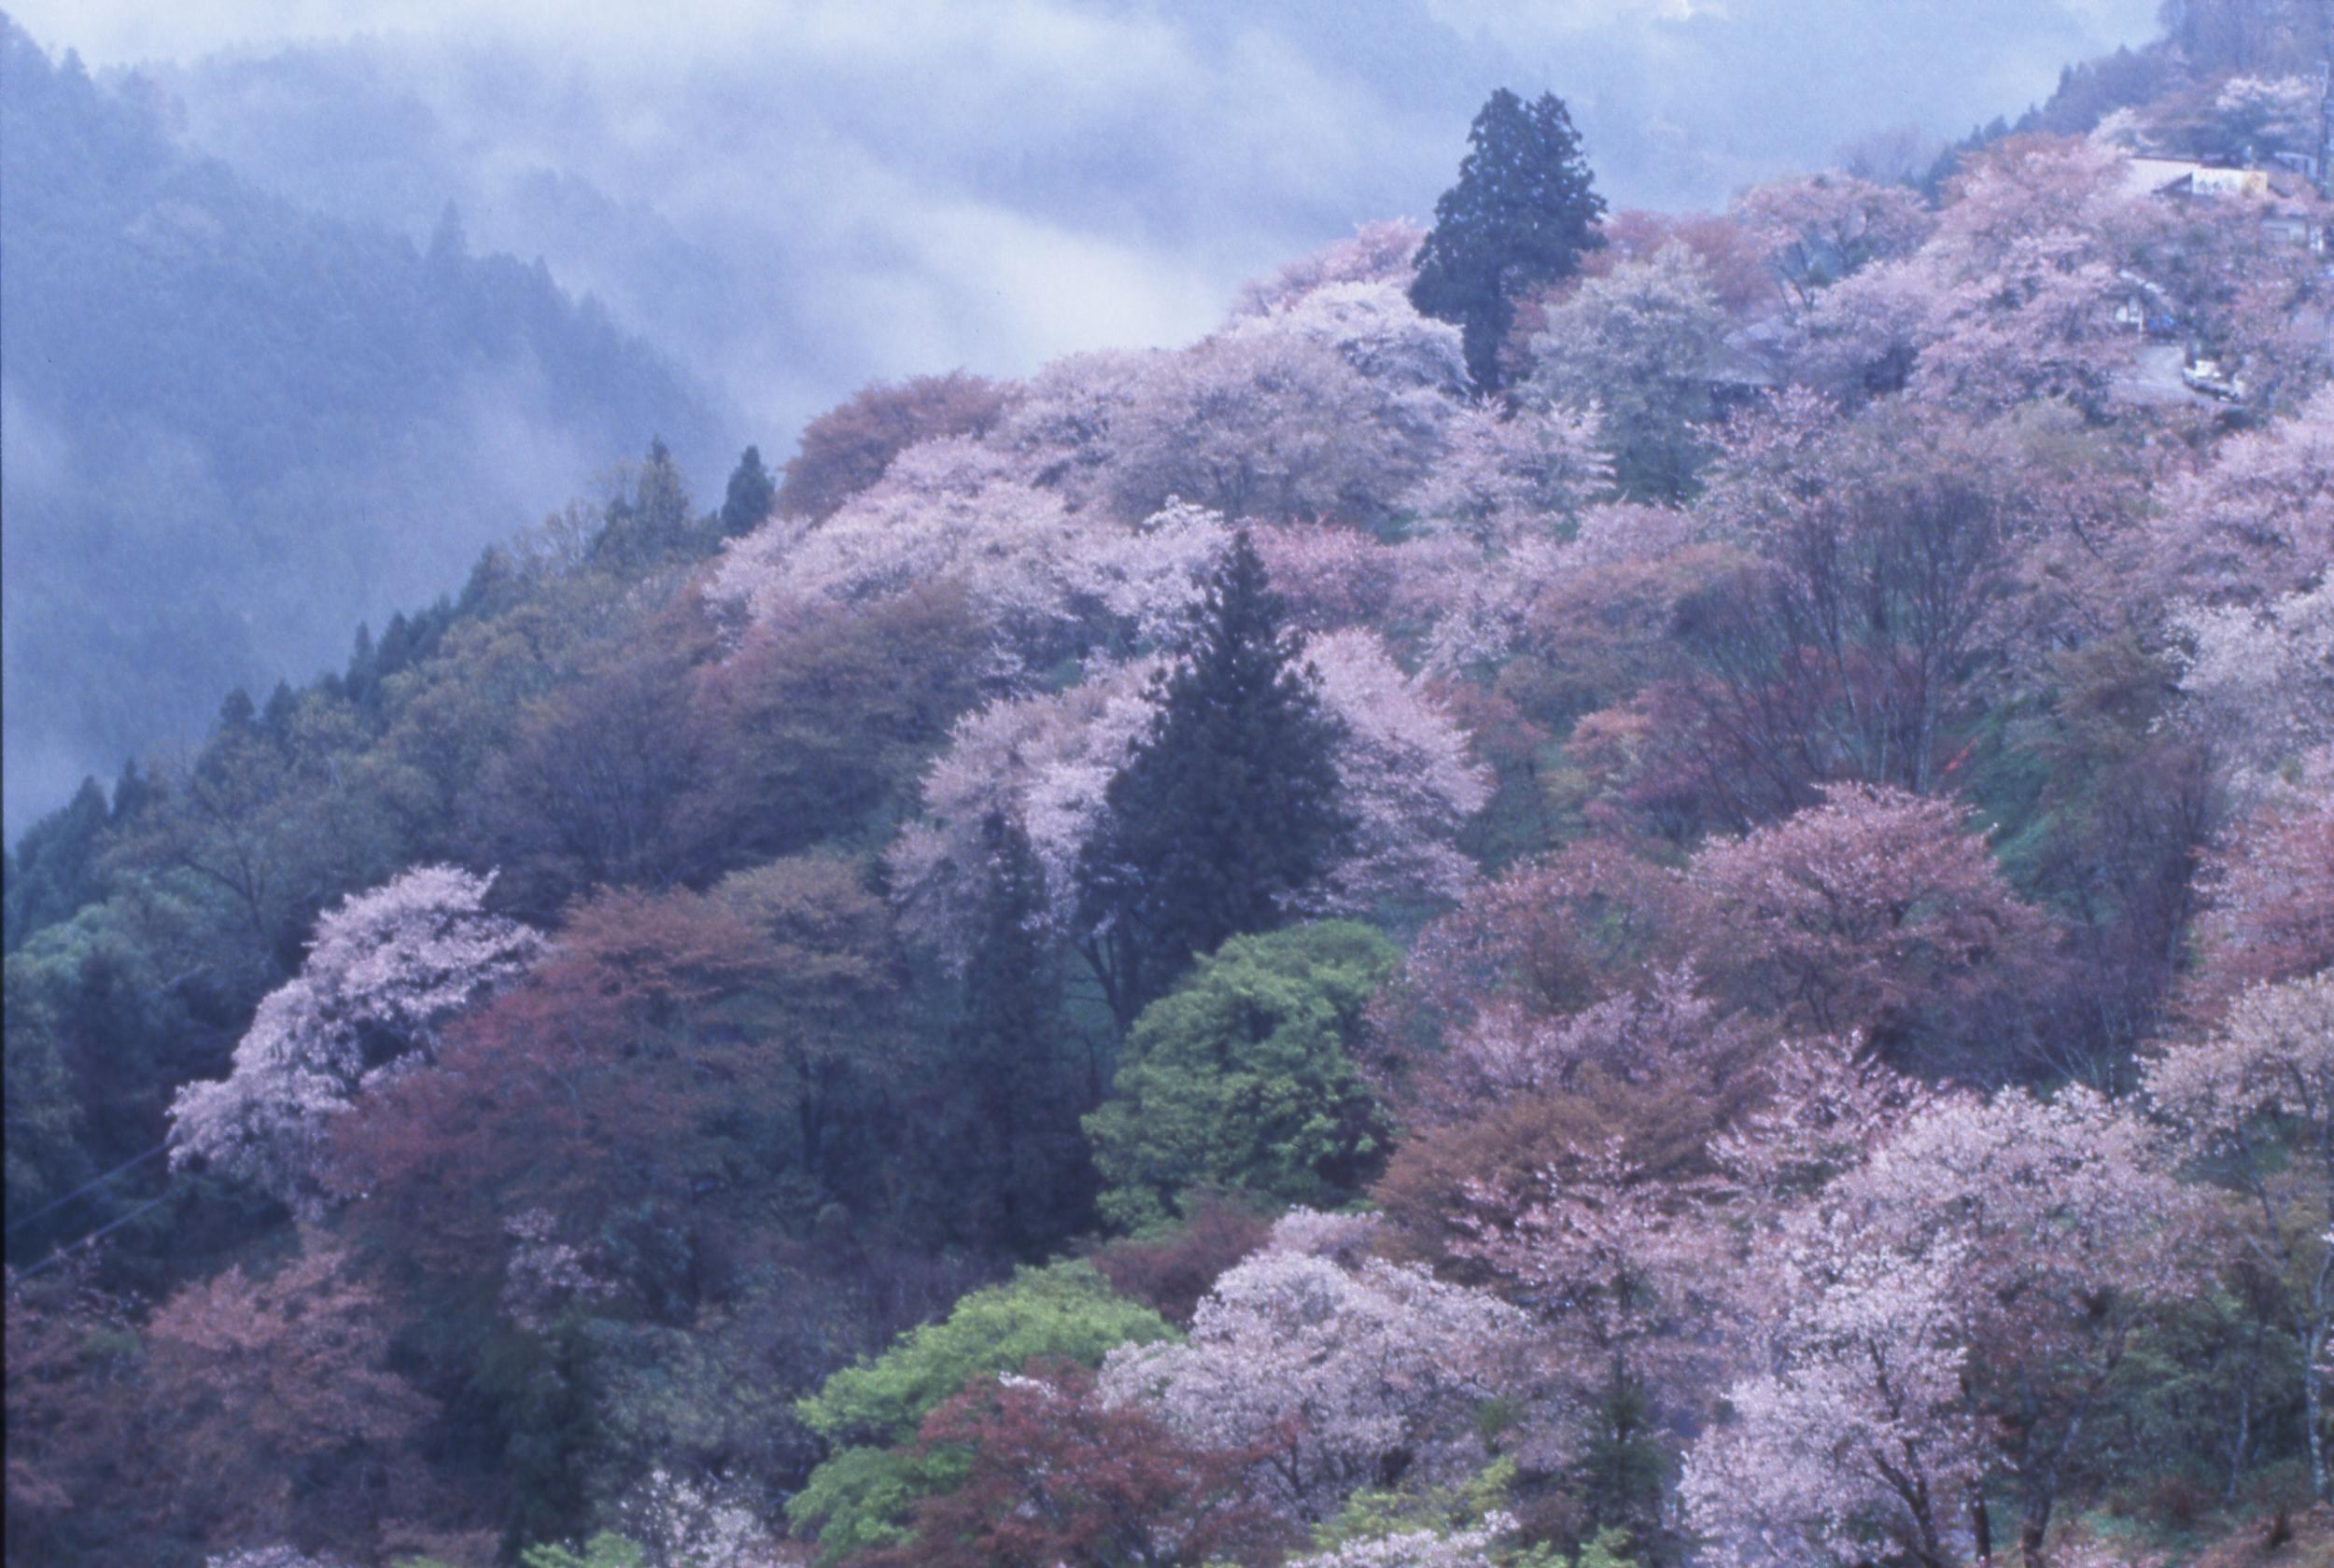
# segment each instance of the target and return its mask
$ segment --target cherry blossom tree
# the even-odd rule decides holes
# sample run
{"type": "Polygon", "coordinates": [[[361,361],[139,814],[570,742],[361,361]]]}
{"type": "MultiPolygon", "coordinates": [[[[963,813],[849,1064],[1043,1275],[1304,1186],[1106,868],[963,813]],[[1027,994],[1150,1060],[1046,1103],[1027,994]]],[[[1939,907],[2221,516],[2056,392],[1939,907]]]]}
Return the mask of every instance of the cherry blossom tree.
{"type": "Polygon", "coordinates": [[[2214,447],[2211,462],[2168,485],[2152,546],[2148,588],[2167,597],[2196,598],[2209,604],[2234,602],[2255,605],[2310,587],[2334,557],[2334,389],[2327,389],[2287,418],[2263,428],[2231,436],[2214,447]]]}
{"type": "Polygon", "coordinates": [[[1585,1073],[1595,1072],[1627,1083],[1657,1077],[1699,1052],[1718,1054],[1734,1047],[1738,1030],[1721,1017],[1716,1002],[1696,993],[1693,970],[1683,967],[1656,973],[1644,989],[1624,989],[1571,1013],[1554,1015],[1532,1013],[1509,1001],[1491,1001],[1469,1024],[1446,1036],[1441,1049],[1415,1065],[1406,1078],[1403,1112],[1414,1126],[1430,1126],[1466,1118],[1515,1097],[1562,1092],[1577,1086],[1585,1073]]]}
{"type": "Polygon", "coordinates": [[[1770,237],[1778,273],[1800,301],[1785,353],[1796,377],[1848,401],[1909,385],[1918,397],[1988,414],[2039,398],[2059,399],[2103,418],[2112,385],[2129,363],[2136,340],[2114,318],[2121,280],[2163,218],[2126,191],[2122,154],[2098,143],[2020,135],[1965,160],[1933,226],[1916,205],[1860,183],[1831,175],[1751,195],[1745,204],[1770,237]]]}
{"type": "Polygon", "coordinates": [[[2247,986],[2303,976],[2334,966],[2334,746],[2303,757],[2295,777],[2268,784],[2226,838],[2208,854],[2199,882],[2206,904],[2195,932],[2202,961],[2190,983],[2192,1009],[2207,1019],[2247,986]]]}
{"type": "Polygon", "coordinates": [[[1764,250],[1767,267],[1785,295],[1804,310],[1828,289],[1874,263],[1911,253],[1927,237],[1933,221],[1915,192],[1900,185],[1883,185],[1834,171],[1758,185],[1737,198],[1733,210],[1764,250]]]}
{"type": "Polygon", "coordinates": [[[949,748],[926,775],[923,791],[924,820],[907,825],[886,857],[901,902],[903,928],[957,963],[967,953],[983,903],[989,861],[981,824],[993,814],[1019,819],[1044,876],[1049,926],[1057,941],[1076,935],[1078,861],[1100,823],[1106,789],[1153,720],[1152,689],[1160,663],[1141,660],[1099,670],[1067,691],[994,702],[957,723],[949,748]]]}
{"type": "Polygon", "coordinates": [[[1290,1568],[1493,1568],[1508,1555],[1500,1548],[1516,1529],[1516,1519],[1496,1509],[1470,1523],[1452,1528],[1397,1529],[1383,1534],[1358,1534],[1327,1548],[1289,1560],[1290,1568]]]}
{"type": "Polygon", "coordinates": [[[2330,1496],[2326,1432],[2326,1350],[2334,1333],[2334,970],[2306,977],[2254,987],[2239,996],[2213,1036],[2171,1046],[2147,1066],[2146,1089],[2153,1101],[2176,1126],[2206,1169],[2237,1192],[2245,1205],[2244,1244],[2280,1286],[2300,1355],[2313,1496],[2330,1496]]]}
{"type": "Polygon", "coordinates": [[[1739,839],[1714,843],[1694,859],[1690,876],[1696,897],[1696,948],[1718,992],[1779,1021],[1788,1032],[1826,1034],[1864,1033],[1877,1050],[1965,1072],[1975,1065],[1965,1053],[2016,1024],[2018,1004],[2036,982],[2051,937],[2047,920],[2015,896],[1959,804],[1874,786],[1838,785],[1825,791],[1823,804],[1739,839]]]}
{"type": "Polygon", "coordinates": [[[319,917],[306,963],[299,974],[264,999],[236,1051],[229,1078],[185,1086],[172,1106],[174,1165],[201,1159],[262,1188],[303,1213],[318,1212],[324,1198],[317,1178],[322,1134],[367,1088],[433,1058],[443,1026],[469,1007],[515,981],[542,949],[537,934],[484,908],[492,878],[447,866],[422,866],[369,892],[352,896],[319,917]]]}
{"type": "Polygon", "coordinates": [[[1307,290],[1266,314],[1236,317],[1229,330],[1232,337],[1279,331],[1329,348],[1366,379],[1394,394],[1427,392],[1455,398],[1466,394],[1468,376],[1458,328],[1416,312],[1398,280],[1335,280],[1307,290]]]}
{"type": "MultiPolygon", "coordinates": [[[[1044,874],[1052,927],[1062,939],[1077,938],[1076,861],[1101,824],[1107,786],[1148,730],[1156,711],[1155,660],[1102,668],[1066,692],[996,702],[958,723],[949,749],[935,763],[924,782],[925,820],[906,827],[887,856],[907,931],[959,962],[980,903],[986,855],[980,825],[992,811],[1019,816],[1044,874]]],[[[1366,912],[1380,901],[1436,902],[1455,897],[1473,880],[1473,867],[1451,842],[1461,822],[1488,798],[1488,781],[1459,730],[1424,682],[1403,675],[1373,634],[1350,629],[1317,639],[1307,650],[1324,707],[1343,727],[1335,756],[1339,806],[1357,826],[1349,851],[1333,866],[1317,899],[1319,913],[1366,912]]]]}
{"type": "Polygon", "coordinates": [[[718,1480],[710,1486],[659,1466],[654,1468],[615,1505],[623,1536],[641,1549],[640,1568],[769,1568],[780,1559],[777,1535],[749,1506],[726,1495],[718,1480]]]}
{"type": "Polygon", "coordinates": [[[1342,722],[1343,737],[1335,754],[1341,805],[1355,825],[1352,850],[1329,874],[1325,891],[1329,908],[1359,912],[1389,901],[1439,903],[1457,898],[1475,878],[1475,866],[1453,843],[1464,820],[1486,804],[1490,791],[1487,771],[1471,756],[1467,738],[1419,678],[1405,676],[1372,632],[1351,628],[1315,639],[1305,649],[1318,679],[1324,707],[1342,722]]]}
{"type": "Polygon", "coordinates": [[[1106,1403],[1150,1409],[1188,1441],[1224,1451],[1259,1450],[1251,1484],[1279,1510],[1305,1521],[1320,1520],[1358,1486],[1388,1486],[1406,1477],[1445,1482],[1469,1476],[1488,1459],[1473,1413],[1483,1399],[1524,1391],[1522,1316],[1488,1295],[1438,1282],[1426,1270],[1367,1260],[1352,1270],[1320,1256],[1269,1249],[1227,1272],[1197,1310],[1188,1342],[1122,1349],[1106,1359],[1099,1380],[1106,1403]]]}
{"type": "Polygon", "coordinates": [[[900,453],[923,441],[954,436],[977,436],[992,427],[1013,401],[1011,388],[959,371],[945,375],[918,377],[901,384],[874,383],[811,421],[803,431],[797,455],[787,463],[776,499],[780,511],[815,523],[832,514],[854,496],[873,485],[900,453]]]}
{"type": "Polygon", "coordinates": [[[1249,533],[1274,593],[1284,601],[1290,625],[1307,634],[1385,622],[1404,587],[1411,552],[1385,544],[1365,530],[1331,523],[1258,525],[1249,533]]]}
{"type": "Polygon", "coordinates": [[[714,610],[756,626],[784,625],[822,604],[865,604],[952,579],[961,581],[976,614],[995,631],[1000,655],[1017,668],[1043,669],[1091,647],[1155,640],[1174,626],[1230,539],[1218,519],[1193,507],[1170,507],[1132,526],[1071,514],[1060,494],[1028,483],[1009,455],[967,439],[925,442],[898,455],[879,482],[820,524],[781,517],[730,546],[707,588],[714,610]]]}
{"type": "MultiPolygon", "coordinates": [[[[1609,217],[1603,227],[1605,245],[1582,257],[1582,276],[1604,277],[1623,264],[1646,260],[1672,244],[1682,247],[1694,256],[1718,300],[1730,317],[1745,319],[1772,310],[1777,289],[1762,250],[1761,236],[1733,213],[1664,213],[1628,208],[1609,217]]],[[[1537,328],[1528,305],[1517,315],[1525,336],[1537,328]]],[[[1560,285],[1540,297],[1547,304],[1560,303],[1560,285]]]]}
{"type": "Polygon", "coordinates": [[[1272,277],[1248,284],[1242,291],[1240,309],[1258,315],[1287,305],[1316,289],[1341,283],[1393,283],[1406,289],[1414,277],[1416,254],[1427,231],[1406,218],[1374,220],[1357,225],[1354,234],[1280,268],[1272,277]]]}
{"type": "Polygon", "coordinates": [[[1820,291],[1805,310],[1793,316],[1779,344],[1782,371],[1789,382],[1819,391],[1837,403],[1849,406],[1904,389],[1923,344],[1938,291],[1933,273],[1912,258],[1877,262],[1820,291]]]}
{"type": "Polygon", "coordinates": [[[1413,435],[1385,420],[1380,392],[1331,347],[1269,322],[1258,329],[1230,331],[1149,363],[1129,403],[1111,423],[1109,471],[1115,501],[1122,516],[1145,517],[1177,497],[1233,518],[1315,517],[1352,510],[1385,511],[1415,476],[1422,456],[1413,435]]]}
{"type": "Polygon", "coordinates": [[[1471,1213],[1460,1222],[1472,1233],[1452,1250],[1486,1267],[1502,1295],[1534,1312],[1539,1331],[1535,1353],[1567,1419],[1558,1448],[1596,1527],[1623,1526],[1649,1538],[1660,1533],[1668,1433],[1701,1423],[1727,1362],[1735,1264],[1712,1183],[1686,1175],[1659,1179],[1629,1158],[1617,1133],[1601,1145],[1577,1146],[1542,1166],[1533,1185],[1519,1194],[1505,1183],[1479,1183],[1469,1194],[1471,1213]]]}
{"type": "Polygon", "coordinates": [[[1369,1054],[1380,1074],[1396,1083],[1415,1072],[1486,1012],[1507,1004],[1528,1018],[1568,1015],[1630,987],[1635,980],[1680,954],[1677,940],[1687,890],[1678,873],[1648,862],[1607,841],[1586,841],[1475,886],[1454,910],[1428,925],[1412,944],[1402,973],[1373,1005],[1369,1054]]]}
{"type": "Polygon", "coordinates": [[[2172,625],[2188,644],[2179,680],[2189,724],[2215,742],[2215,749],[2239,774],[2257,781],[2289,761],[2316,749],[2334,745],[2334,572],[2313,586],[2258,606],[2186,607],[2172,616],[2172,625]]]}
{"type": "Polygon", "coordinates": [[[1694,493],[1706,442],[1698,427],[1712,415],[1711,389],[1722,346],[1724,318],[1700,264],[1683,245],[1670,245],[1644,261],[1622,264],[1604,278],[1588,278],[1549,317],[1532,344],[1535,395],[1572,410],[1594,409],[1620,491],[1636,499],[1679,500],[1694,493]]]}
{"type": "Polygon", "coordinates": [[[2172,1180],[2155,1133],[2132,1115],[2086,1090],[2072,1087],[2048,1103],[2012,1090],[1989,1100],[1953,1096],[1924,1104],[1867,1157],[1813,1195],[1784,1232],[1782,1311],[1764,1351],[1782,1370],[1740,1381],[1727,1395],[1736,1418],[1695,1444],[1681,1490],[1733,1562],[1862,1561],[1857,1534],[1878,1531],[1919,1562],[1949,1568],[1969,1547],[1982,1559],[1994,1551],[1989,1492],[2010,1492],[2024,1561],[2039,1564],[2069,1465],[2151,1299],[2180,1289],[2196,1263],[2192,1207],[2172,1180]]]}
{"type": "Polygon", "coordinates": [[[2319,87],[2315,82],[2299,76],[2269,77],[2241,74],[2225,81],[2213,100],[2212,112],[2219,140],[2229,153],[2249,160],[2266,159],[2279,151],[2309,152],[2316,150],[2313,139],[2318,127],[2319,87]]]}
{"type": "Polygon", "coordinates": [[[1845,1568],[1869,1561],[1876,1537],[1924,1568],[1959,1568],[1971,1537],[1964,1504],[1979,1483],[1981,1439],[1961,1393],[1968,1353],[1935,1266],[1954,1265],[1945,1254],[1920,1264],[1820,1239],[1798,1262],[1807,1287],[1773,1337],[1780,1370],[1736,1384],[1726,1395],[1734,1418],[1697,1441],[1685,1465],[1680,1491],[1715,1561],[1725,1568],[1784,1568],[1815,1562],[1845,1568]]]}
{"type": "MultiPolygon", "coordinates": [[[[1952,1096],[1926,1107],[1826,1196],[1862,1247],[1890,1251],[1932,1271],[1944,1284],[1969,1349],[1967,1391],[1988,1445],[1987,1463],[2013,1492],[2019,1546],[2029,1561],[2041,1565],[2046,1533],[2072,1460],[2125,1354],[2148,1303],[2185,1291],[2200,1265],[2193,1204],[2174,1180],[2158,1132],[2130,1111],[2081,1087],[2068,1087],[2047,1102],[2012,1089],[1986,1100],[1952,1096]]],[[[1981,1547],[1991,1532],[1980,1519],[1981,1547]]]]}
{"type": "Polygon", "coordinates": [[[990,444],[1010,454],[1018,470],[1041,486],[1058,492],[1073,511],[1089,511],[1108,498],[1112,431],[1166,352],[1103,350],[1070,356],[1044,366],[1022,385],[1019,398],[989,439],[990,444]]]}
{"type": "Polygon", "coordinates": [[[1502,408],[1484,400],[1455,409],[1442,425],[1441,449],[1427,471],[1402,499],[1403,509],[1489,549],[1507,548],[1532,537],[1552,535],[1611,483],[1611,461],[1597,446],[1597,424],[1593,413],[1571,409],[1502,408]]]}

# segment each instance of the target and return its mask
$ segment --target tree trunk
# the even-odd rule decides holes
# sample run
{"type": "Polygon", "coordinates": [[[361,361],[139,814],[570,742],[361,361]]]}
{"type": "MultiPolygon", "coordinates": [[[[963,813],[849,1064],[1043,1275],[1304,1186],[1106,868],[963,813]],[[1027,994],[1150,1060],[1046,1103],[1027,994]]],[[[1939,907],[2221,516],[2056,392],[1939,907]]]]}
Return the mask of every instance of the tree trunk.
{"type": "Polygon", "coordinates": [[[2323,1381],[2318,1364],[2325,1346],[2326,1328],[2323,1322],[2303,1337],[2305,1350],[2304,1385],[2308,1444],[2313,1498],[2322,1502],[2328,1498],[2327,1471],[2324,1447],[2323,1421],[2323,1381]]]}

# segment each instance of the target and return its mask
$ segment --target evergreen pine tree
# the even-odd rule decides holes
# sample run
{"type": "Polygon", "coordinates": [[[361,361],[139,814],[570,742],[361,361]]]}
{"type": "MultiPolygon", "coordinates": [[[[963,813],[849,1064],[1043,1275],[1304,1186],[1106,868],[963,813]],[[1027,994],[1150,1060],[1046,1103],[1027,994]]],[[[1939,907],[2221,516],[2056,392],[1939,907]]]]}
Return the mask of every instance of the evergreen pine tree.
{"type": "Polygon", "coordinates": [[[590,552],[594,562],[628,573],[643,570],[690,548],[700,538],[692,527],[688,490],[666,444],[660,438],[653,439],[647,458],[607,502],[604,525],[593,541],[590,552]]]}
{"type": "Polygon", "coordinates": [[[5,949],[14,952],[35,931],[71,918],[80,908],[105,895],[99,862],[111,827],[105,793],[93,777],[86,777],[70,803],[38,820],[23,836],[9,862],[5,894],[0,894],[0,907],[5,909],[5,949]]]}
{"type": "Polygon", "coordinates": [[[755,445],[748,445],[728,480],[724,499],[719,513],[721,533],[724,538],[742,536],[759,526],[769,515],[777,492],[774,481],[755,445]]]}
{"type": "Polygon", "coordinates": [[[298,698],[287,681],[280,678],[260,712],[260,723],[272,738],[281,742],[289,740],[298,705],[298,698]]]}
{"type": "Polygon", "coordinates": [[[1276,928],[1297,914],[1296,900],[1328,872],[1353,829],[1339,802],[1334,751],[1342,735],[1283,628],[1281,602],[1268,588],[1261,562],[1244,531],[1211,583],[1184,657],[1160,679],[1160,708],[1149,734],[1107,789],[1105,823],[1081,866],[1086,952],[1122,1029],[1177,979],[1196,955],[1213,951],[1230,936],[1276,928]]]}
{"type": "Polygon", "coordinates": [[[239,736],[248,732],[256,722],[258,710],[247,692],[239,686],[232,689],[222,701],[217,721],[217,730],[227,736],[239,736]]]}
{"type": "Polygon", "coordinates": [[[956,1069],[973,1087],[973,1117],[965,1131],[976,1149],[957,1169],[968,1205],[968,1228],[987,1246],[1034,1260],[1083,1223],[1093,1187],[1076,1122],[1077,1106],[1056,1049],[1062,1029],[1062,978],[1056,948],[1047,938],[1045,875],[1020,821],[997,813],[983,823],[992,870],[981,930],[968,967],[963,1008],[951,1035],[956,1069]]]}
{"type": "Polygon", "coordinates": [[[1495,91],[1473,121],[1457,181],[1437,203],[1435,226],[1420,248],[1411,299],[1421,313],[1461,326],[1469,368],[1480,390],[1492,391],[1498,385],[1497,353],[1513,321],[1516,301],[1535,287],[1573,274],[1583,252],[1603,244],[1598,227],[1606,203],[1592,189],[1592,176],[1565,104],[1550,93],[1528,105],[1504,87],[1495,91]]]}
{"type": "Polygon", "coordinates": [[[160,799],[160,790],[154,778],[134,758],[126,760],[114,788],[110,808],[109,826],[118,829],[139,819],[146,810],[160,799]]]}

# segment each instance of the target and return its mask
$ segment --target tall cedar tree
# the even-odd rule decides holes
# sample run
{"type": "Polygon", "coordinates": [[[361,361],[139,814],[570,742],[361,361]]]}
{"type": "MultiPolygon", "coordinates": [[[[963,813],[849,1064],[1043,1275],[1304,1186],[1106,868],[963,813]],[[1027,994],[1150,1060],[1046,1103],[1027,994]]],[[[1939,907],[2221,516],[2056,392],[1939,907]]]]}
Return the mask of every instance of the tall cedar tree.
{"type": "Polygon", "coordinates": [[[1283,629],[1284,605],[1268,587],[1260,559],[1244,530],[1210,584],[1184,657],[1160,680],[1160,709],[1148,735],[1107,789],[1105,823],[1080,868],[1088,935],[1082,943],[1122,1031],[1150,1001],[1168,990],[1196,955],[1213,951],[1230,936],[1274,929],[1294,917],[1296,898],[1320,879],[1349,844],[1355,827],[1339,801],[1335,754],[1343,728],[1322,706],[1309,666],[1299,665],[1299,648],[1283,629]]]}
{"type": "Polygon", "coordinates": [[[987,1243],[1026,1260],[1038,1258],[1089,1217],[1093,1183],[1076,1125],[1077,1104],[1056,1052],[1061,1030],[1062,978],[1055,949],[1047,939],[1045,875],[1019,819],[993,812],[982,825],[994,870],[978,945],[968,966],[963,1004],[952,1035],[956,1062],[972,1087],[977,1119],[965,1132],[979,1151],[957,1169],[970,1231],[987,1243]]]}
{"type": "Polygon", "coordinates": [[[1606,203],[1592,189],[1592,175],[1564,102],[1546,92],[1529,106],[1504,87],[1495,91],[1473,121],[1457,183],[1438,199],[1434,227],[1419,249],[1410,300],[1420,312],[1461,327],[1467,363],[1479,389],[1488,392],[1498,386],[1497,353],[1514,319],[1516,301],[1532,289],[1575,273],[1582,254],[1604,244],[1599,225],[1606,203]]]}
{"type": "Polygon", "coordinates": [[[748,445],[729,477],[719,516],[720,536],[732,539],[754,531],[768,518],[776,497],[776,483],[756,445],[748,445]]]}

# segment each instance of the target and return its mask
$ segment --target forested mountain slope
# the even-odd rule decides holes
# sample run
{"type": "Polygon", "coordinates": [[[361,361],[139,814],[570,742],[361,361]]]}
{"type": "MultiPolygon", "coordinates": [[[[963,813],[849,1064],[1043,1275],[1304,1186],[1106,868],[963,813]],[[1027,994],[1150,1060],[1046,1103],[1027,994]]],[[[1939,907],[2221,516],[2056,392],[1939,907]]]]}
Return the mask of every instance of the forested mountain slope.
{"type": "Polygon", "coordinates": [[[710,469],[727,432],[685,378],[533,269],[505,257],[471,257],[452,226],[424,253],[399,237],[308,216],[178,148],[135,79],[110,92],[7,23],[0,34],[0,364],[5,366],[7,794],[12,829],[64,799],[77,777],[198,735],[226,689],[309,675],[345,655],[352,627],[454,588],[481,547],[552,507],[586,477],[663,436],[690,468],[710,469]]]}
{"type": "Polygon", "coordinates": [[[86,791],[12,851],[7,881],[9,1561],[416,1564],[1261,1568],[2142,1568],[2322,1561],[2334,1483],[2334,378],[2322,201],[2293,181],[2218,197],[2156,188],[2114,138],[2004,137],[1964,159],[1935,197],[1834,172],[1750,189],[1723,214],[1605,213],[1563,104],[1496,94],[1432,231],[1384,221],[1252,285],[1212,333],[1181,349],[1079,354],[1011,383],[953,373],[871,386],[811,423],[776,486],[752,458],[701,509],[667,459],[485,555],[462,590],[300,691],[231,704],[192,760],[86,791]],[[2201,388],[2149,371],[2166,344],[2227,367],[2201,388]]]}

